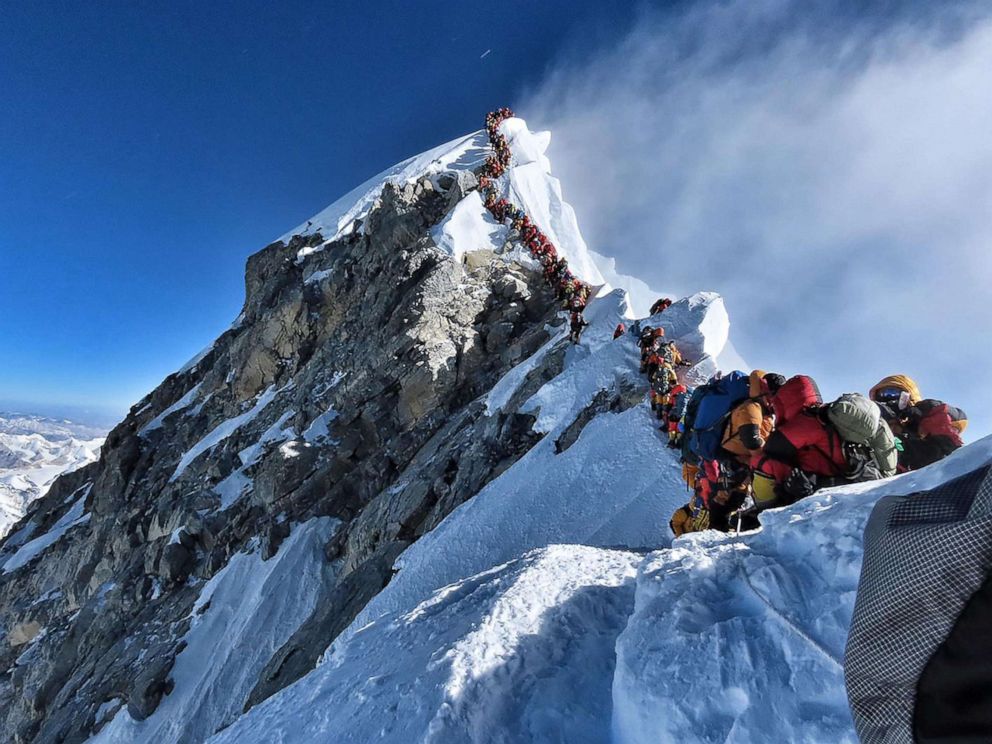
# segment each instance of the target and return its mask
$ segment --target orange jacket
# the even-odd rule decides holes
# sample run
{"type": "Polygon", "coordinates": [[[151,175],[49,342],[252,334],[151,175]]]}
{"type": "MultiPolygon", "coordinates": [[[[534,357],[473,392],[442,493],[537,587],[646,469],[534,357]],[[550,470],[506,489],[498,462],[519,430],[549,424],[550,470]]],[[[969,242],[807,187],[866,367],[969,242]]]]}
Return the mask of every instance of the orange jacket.
{"type": "Polygon", "coordinates": [[[768,390],[763,378],[765,373],[756,369],[750,376],[750,397],[733,409],[726,427],[722,443],[722,448],[744,463],[749,463],[753,455],[763,448],[774,427],[774,418],[770,407],[765,402],[768,390]]]}

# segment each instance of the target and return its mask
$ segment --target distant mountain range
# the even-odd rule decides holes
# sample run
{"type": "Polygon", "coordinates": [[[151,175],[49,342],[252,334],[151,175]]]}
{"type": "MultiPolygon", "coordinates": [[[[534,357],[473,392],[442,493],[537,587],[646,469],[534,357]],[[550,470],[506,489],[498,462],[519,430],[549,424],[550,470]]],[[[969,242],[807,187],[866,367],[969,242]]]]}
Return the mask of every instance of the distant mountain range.
{"type": "Polygon", "coordinates": [[[106,429],[62,419],[55,419],[29,414],[0,412],[0,538],[25,514],[28,504],[45,493],[59,474],[96,460],[106,433],[106,429]]]}

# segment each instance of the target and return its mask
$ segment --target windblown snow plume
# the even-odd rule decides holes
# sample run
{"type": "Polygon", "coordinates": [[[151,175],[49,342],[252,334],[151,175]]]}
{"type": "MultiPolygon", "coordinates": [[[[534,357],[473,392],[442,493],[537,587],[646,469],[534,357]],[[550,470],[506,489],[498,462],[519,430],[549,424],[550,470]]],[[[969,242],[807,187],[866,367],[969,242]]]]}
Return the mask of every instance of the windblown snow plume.
{"type": "Polygon", "coordinates": [[[992,304],[992,228],[987,207],[992,200],[992,77],[992,16],[986,3],[889,3],[865,13],[865,6],[829,0],[705,0],[644,13],[625,39],[607,49],[584,43],[519,104],[531,120],[555,132],[549,151],[591,245],[616,259],[618,268],[677,295],[697,291],[701,282],[722,292],[735,323],[734,343],[746,359],[787,374],[814,370],[826,398],[865,387],[896,370],[910,369],[926,390],[954,390],[956,403],[972,413],[972,433],[992,433],[992,393],[978,370],[992,367],[992,349],[976,340],[992,336],[992,314],[975,312],[992,304]],[[920,343],[936,350],[920,357],[920,343]]]}

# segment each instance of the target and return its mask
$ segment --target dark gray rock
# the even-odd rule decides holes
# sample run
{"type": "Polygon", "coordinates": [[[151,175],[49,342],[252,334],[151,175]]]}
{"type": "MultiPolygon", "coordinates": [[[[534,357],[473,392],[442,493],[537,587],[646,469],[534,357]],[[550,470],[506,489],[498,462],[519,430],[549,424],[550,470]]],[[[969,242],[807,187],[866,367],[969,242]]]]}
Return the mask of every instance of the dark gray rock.
{"type": "Polygon", "coordinates": [[[174,657],[167,655],[146,659],[142,665],[132,685],[128,695],[128,713],[136,720],[144,720],[156,709],[162,697],[172,691],[173,681],[168,676],[174,664],[174,657]]]}
{"type": "Polygon", "coordinates": [[[587,424],[599,414],[607,412],[621,412],[634,406],[641,400],[643,395],[642,391],[630,385],[624,385],[618,390],[601,390],[596,394],[591,403],[582,410],[576,418],[562,433],[555,442],[555,449],[558,454],[562,453],[574,444],[587,424]]]}
{"type": "Polygon", "coordinates": [[[248,710],[311,671],[330,644],[347,626],[358,613],[391,579],[393,562],[409,543],[398,541],[384,545],[371,557],[336,586],[326,599],[277,652],[262,672],[258,683],[250,695],[244,709],[248,710]]]}
{"type": "Polygon", "coordinates": [[[169,583],[181,583],[186,580],[193,565],[194,559],[193,553],[181,543],[169,543],[164,548],[158,566],[158,574],[169,583]]]}

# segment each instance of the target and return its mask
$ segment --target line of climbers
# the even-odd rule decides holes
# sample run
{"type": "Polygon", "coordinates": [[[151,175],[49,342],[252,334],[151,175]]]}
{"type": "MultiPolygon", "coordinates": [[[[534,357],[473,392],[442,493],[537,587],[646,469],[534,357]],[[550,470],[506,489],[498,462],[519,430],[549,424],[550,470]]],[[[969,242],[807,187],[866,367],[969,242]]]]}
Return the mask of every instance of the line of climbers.
{"type": "Polygon", "coordinates": [[[511,152],[506,138],[499,129],[504,120],[515,115],[509,108],[502,108],[488,114],[486,118],[486,129],[494,154],[486,159],[478,184],[484,196],[485,207],[498,222],[508,222],[516,234],[510,236],[523,244],[533,258],[541,264],[546,284],[554,291],[563,308],[570,312],[570,339],[574,345],[578,343],[582,332],[588,324],[582,316],[593,289],[587,284],[573,275],[564,256],[559,257],[557,250],[550,240],[521,208],[499,196],[495,181],[505,173],[511,163],[511,152]]]}
{"type": "Polygon", "coordinates": [[[684,479],[692,492],[691,500],[674,514],[669,524],[676,535],[706,529],[751,529],[758,526],[757,515],[764,509],[787,505],[827,487],[882,478],[930,465],[960,447],[968,418],[962,410],[938,400],[923,398],[915,381],[903,375],[888,376],[870,389],[868,396],[849,392],[826,404],[813,378],[803,375],[790,378],[757,370],[749,374],[738,371],[716,376],[690,393],[680,424],[685,433],[681,442],[684,479]]]}
{"type": "MultiPolygon", "coordinates": [[[[681,422],[687,408],[690,392],[686,385],[680,381],[677,371],[679,367],[690,366],[691,362],[684,360],[674,341],[665,339],[665,331],[663,327],[641,326],[639,320],[632,330],[641,353],[640,371],[646,375],[650,386],[649,396],[652,409],[662,423],[661,430],[667,433],[669,447],[676,449],[681,446],[681,422]]],[[[665,298],[657,301],[652,307],[652,316],[665,311],[672,303],[670,299],[665,298]]],[[[623,335],[624,329],[621,323],[615,331],[614,338],[623,335]]]]}
{"type": "MultiPolygon", "coordinates": [[[[614,340],[631,334],[641,349],[641,372],[648,376],[652,409],[660,419],[670,447],[681,450],[683,476],[692,495],[689,502],[675,512],[669,524],[676,535],[707,529],[738,530],[758,527],[757,515],[765,509],[790,504],[826,487],[881,478],[927,466],[960,447],[967,420],[964,411],[936,399],[924,399],[916,383],[904,374],[887,377],[870,389],[868,397],[849,392],[826,404],[813,378],[803,375],[790,378],[762,371],[721,373],[692,390],[678,376],[677,368],[690,365],[661,329],[636,322],[628,335],[623,322],[615,329],[614,340]]],[[[498,222],[511,224],[511,238],[521,243],[542,266],[544,279],[571,316],[570,340],[577,344],[587,323],[582,317],[593,288],[573,275],[565,258],[523,210],[499,195],[495,182],[511,165],[511,151],[499,125],[515,114],[505,107],[486,115],[486,129],[494,153],[486,159],[479,181],[486,208],[498,222]]],[[[651,317],[664,312],[673,302],[663,297],[650,308],[651,317]]]]}

